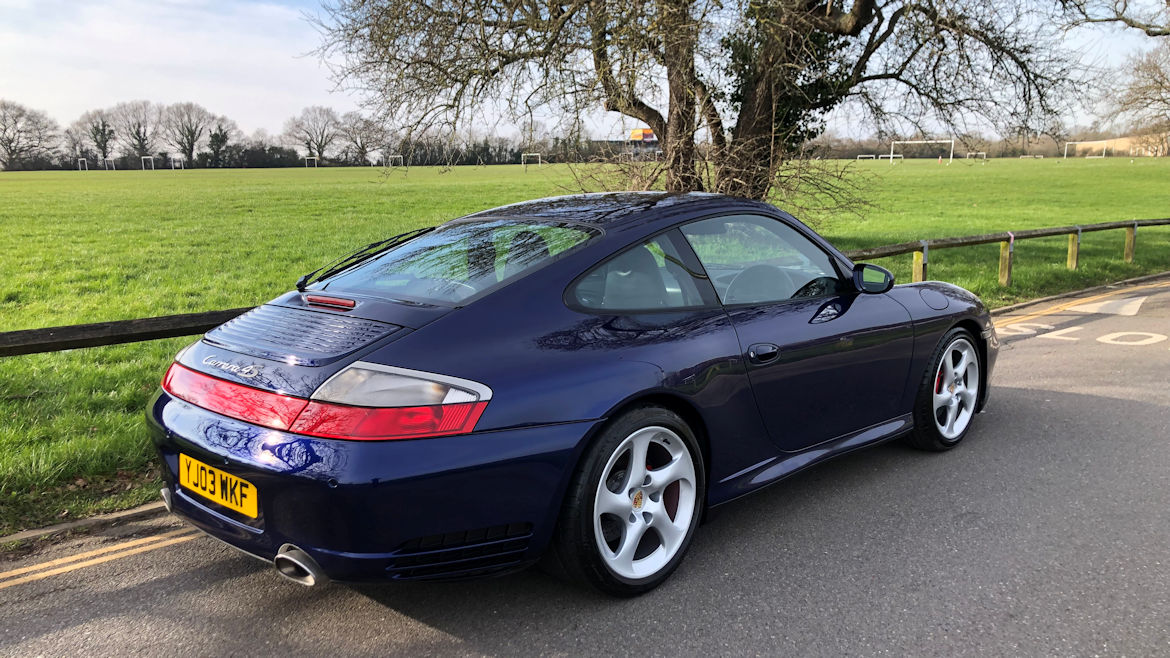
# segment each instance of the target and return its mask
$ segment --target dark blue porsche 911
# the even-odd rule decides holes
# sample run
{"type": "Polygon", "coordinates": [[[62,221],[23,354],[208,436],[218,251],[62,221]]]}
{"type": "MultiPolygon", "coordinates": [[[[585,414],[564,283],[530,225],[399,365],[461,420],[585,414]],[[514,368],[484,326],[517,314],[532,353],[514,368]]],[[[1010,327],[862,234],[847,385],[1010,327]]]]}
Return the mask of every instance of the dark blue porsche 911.
{"type": "Polygon", "coordinates": [[[210,535],[275,565],[280,574],[308,586],[329,580],[416,580],[472,577],[514,570],[543,558],[558,571],[615,595],[635,595],[660,584],[679,565],[705,512],[838,454],[898,437],[927,450],[946,450],[960,443],[984,403],[998,344],[988,312],[975,295],[938,281],[894,287],[889,271],[851,260],[791,216],[766,204],[709,194],[616,193],[550,198],[493,209],[373,244],[304,278],[288,293],[214,329],[178,354],[148,412],[150,430],[165,467],[164,499],[170,509],[210,535]]]}

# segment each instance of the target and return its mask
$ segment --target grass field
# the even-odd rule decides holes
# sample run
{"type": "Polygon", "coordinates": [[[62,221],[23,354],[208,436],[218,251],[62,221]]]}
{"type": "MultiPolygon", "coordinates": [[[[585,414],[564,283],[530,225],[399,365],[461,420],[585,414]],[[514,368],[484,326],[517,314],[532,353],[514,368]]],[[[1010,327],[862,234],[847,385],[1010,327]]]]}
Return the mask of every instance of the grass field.
{"type": "MultiPolygon", "coordinates": [[[[297,276],[346,251],[379,238],[504,203],[574,191],[574,178],[564,166],[523,169],[519,167],[416,169],[384,177],[374,168],[149,172],[0,172],[0,331],[236,307],[261,303],[291,288],[297,276]]],[[[172,340],[0,359],[0,534],[62,518],[130,505],[155,495],[149,448],[141,431],[143,407],[175,351],[191,339],[172,340]]],[[[1109,159],[967,162],[941,166],[932,161],[857,163],[870,206],[856,215],[805,217],[838,246],[848,249],[928,238],[1081,223],[1170,216],[1170,160],[1109,159]]],[[[1170,268],[1170,227],[1139,231],[1136,263],[1122,263],[1122,231],[1084,235],[1079,271],[1064,269],[1064,237],[1017,243],[1014,287],[1005,291],[996,284],[997,245],[931,252],[931,276],[969,287],[995,305],[1170,268]]],[[[907,281],[910,257],[904,256],[881,262],[907,281]]]]}

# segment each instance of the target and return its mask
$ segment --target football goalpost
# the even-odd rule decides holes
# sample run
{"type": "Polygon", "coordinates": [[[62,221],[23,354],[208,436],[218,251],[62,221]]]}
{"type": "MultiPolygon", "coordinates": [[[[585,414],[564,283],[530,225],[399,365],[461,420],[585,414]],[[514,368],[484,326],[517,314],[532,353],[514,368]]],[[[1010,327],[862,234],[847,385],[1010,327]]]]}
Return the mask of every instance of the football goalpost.
{"type": "Polygon", "coordinates": [[[84,170],[85,171],[89,171],[88,163],[86,158],[77,158],[77,169],[80,171],[84,170]]]}
{"type": "Polygon", "coordinates": [[[116,164],[114,158],[103,158],[102,165],[103,169],[116,170],[116,164]]]}
{"type": "Polygon", "coordinates": [[[390,167],[404,167],[404,156],[400,154],[394,154],[385,156],[384,161],[385,166],[390,167]]]}
{"type": "MultiPolygon", "coordinates": [[[[1090,145],[1095,144],[1102,144],[1102,150],[1100,155],[1093,155],[1091,152],[1083,157],[1088,158],[1103,158],[1107,157],[1109,145],[1112,140],[1091,140],[1087,141],[1082,141],[1066,142],[1064,150],[1064,159],[1067,159],[1068,155],[1068,149],[1070,145],[1079,145],[1086,144],[1090,145]]],[[[1073,149],[1074,157],[1076,156],[1077,149],[1073,149]]]]}
{"type": "Polygon", "coordinates": [[[171,169],[173,170],[177,169],[181,170],[185,169],[185,159],[181,156],[171,156],[170,161],[171,169]]]}
{"type": "Polygon", "coordinates": [[[987,158],[986,152],[978,151],[980,152],[966,152],[966,159],[979,159],[986,160],[987,158]]]}
{"type": "Polygon", "coordinates": [[[868,159],[874,159],[877,157],[873,154],[858,154],[856,157],[857,160],[868,159]]]}
{"type": "MultiPolygon", "coordinates": [[[[892,165],[895,158],[895,145],[947,144],[949,145],[948,166],[953,161],[954,151],[954,138],[949,139],[935,140],[906,140],[892,141],[889,156],[892,165]]],[[[901,158],[903,156],[897,155],[901,158]]]]}
{"type": "Polygon", "coordinates": [[[527,171],[527,167],[530,160],[535,160],[538,167],[543,165],[542,153],[521,153],[521,163],[527,171]]]}
{"type": "Polygon", "coordinates": [[[154,156],[141,156],[141,169],[146,171],[146,164],[148,160],[150,164],[150,170],[155,170],[155,160],[154,156]]]}
{"type": "Polygon", "coordinates": [[[309,167],[309,161],[312,161],[313,168],[317,168],[318,164],[318,158],[315,156],[307,156],[303,158],[305,162],[305,168],[309,167]]]}

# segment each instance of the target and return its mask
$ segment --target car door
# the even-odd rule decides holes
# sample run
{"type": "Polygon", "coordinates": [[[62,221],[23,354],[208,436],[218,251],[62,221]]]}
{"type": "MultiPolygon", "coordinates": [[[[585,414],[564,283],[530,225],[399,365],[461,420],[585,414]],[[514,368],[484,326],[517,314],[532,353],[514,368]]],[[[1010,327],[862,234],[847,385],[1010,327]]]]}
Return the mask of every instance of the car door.
{"type": "Polygon", "coordinates": [[[906,385],[914,340],[908,311],[886,294],[859,293],[836,260],[809,236],[781,219],[758,215],[724,215],[689,223],[680,228],[706,271],[735,327],[759,409],[772,440],[784,451],[796,452],[894,418],[906,411],[898,408],[906,385]]]}

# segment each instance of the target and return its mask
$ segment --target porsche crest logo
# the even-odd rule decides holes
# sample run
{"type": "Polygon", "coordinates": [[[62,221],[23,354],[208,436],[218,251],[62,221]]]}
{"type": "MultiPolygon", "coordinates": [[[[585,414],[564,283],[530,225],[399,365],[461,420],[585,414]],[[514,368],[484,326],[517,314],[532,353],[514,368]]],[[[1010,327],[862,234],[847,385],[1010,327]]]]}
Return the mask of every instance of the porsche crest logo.
{"type": "Polygon", "coordinates": [[[642,491],[638,490],[634,495],[632,502],[633,508],[636,510],[642,508],[644,500],[644,495],[642,491]]]}

